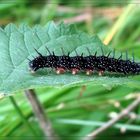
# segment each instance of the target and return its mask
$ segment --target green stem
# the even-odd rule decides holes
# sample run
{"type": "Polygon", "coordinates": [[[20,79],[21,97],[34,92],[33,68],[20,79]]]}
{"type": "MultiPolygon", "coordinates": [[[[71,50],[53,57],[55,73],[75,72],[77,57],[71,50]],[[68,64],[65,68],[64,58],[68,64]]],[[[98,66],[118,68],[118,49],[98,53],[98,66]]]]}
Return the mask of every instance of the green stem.
{"type": "Polygon", "coordinates": [[[124,13],[120,16],[111,29],[108,33],[106,38],[104,40],[104,44],[106,44],[106,45],[110,43],[115,34],[121,29],[122,26],[123,28],[123,24],[124,25],[126,20],[128,17],[130,13],[135,7],[137,5],[133,4],[129,4],[124,11],[124,13]]]}
{"type": "Polygon", "coordinates": [[[36,137],[37,135],[37,134],[30,124],[26,118],[17,104],[15,100],[12,96],[9,96],[9,98],[15,109],[19,115],[23,122],[30,130],[36,137]]]}

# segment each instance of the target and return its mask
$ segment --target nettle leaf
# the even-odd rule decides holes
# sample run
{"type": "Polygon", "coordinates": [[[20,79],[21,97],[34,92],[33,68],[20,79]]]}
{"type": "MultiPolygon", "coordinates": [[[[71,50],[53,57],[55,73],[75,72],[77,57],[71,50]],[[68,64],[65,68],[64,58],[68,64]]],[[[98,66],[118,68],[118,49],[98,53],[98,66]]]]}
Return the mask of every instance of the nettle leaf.
{"type": "Polygon", "coordinates": [[[92,82],[93,86],[98,84],[106,86],[111,86],[124,84],[138,87],[139,83],[139,76],[131,77],[133,76],[126,77],[122,76],[118,76],[107,74],[101,77],[96,74],[89,76],[85,75],[85,73],[81,73],[74,75],[67,73],[58,76],[55,72],[50,69],[43,69],[38,71],[32,75],[28,69],[28,58],[33,60],[33,56],[38,56],[34,49],[35,48],[44,55],[49,55],[45,48],[46,45],[50,51],[54,51],[58,55],[62,55],[61,47],[62,47],[67,55],[69,51],[71,56],[75,56],[75,50],[77,50],[78,54],[84,53],[85,56],[88,55],[87,46],[94,54],[97,50],[98,55],[102,55],[101,48],[102,47],[106,55],[111,49],[109,47],[105,47],[97,36],[90,36],[84,32],[78,31],[74,25],[66,25],[62,23],[56,25],[52,22],[49,22],[46,26],[42,27],[38,25],[32,28],[31,28],[26,25],[22,24],[17,28],[14,24],[10,24],[5,27],[5,29],[0,29],[0,93],[11,93],[23,89],[34,88],[42,86],[53,86],[55,87],[73,85],[87,84],[92,82]]]}

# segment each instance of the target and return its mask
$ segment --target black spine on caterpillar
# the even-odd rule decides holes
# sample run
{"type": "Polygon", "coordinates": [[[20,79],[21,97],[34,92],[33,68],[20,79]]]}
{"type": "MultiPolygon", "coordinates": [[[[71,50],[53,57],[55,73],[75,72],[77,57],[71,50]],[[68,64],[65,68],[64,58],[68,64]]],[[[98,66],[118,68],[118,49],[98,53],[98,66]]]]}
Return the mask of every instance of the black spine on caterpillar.
{"type": "Polygon", "coordinates": [[[29,67],[32,72],[34,72],[41,68],[45,68],[43,67],[50,68],[55,68],[58,74],[63,73],[66,71],[71,71],[73,75],[74,74],[75,74],[79,71],[86,71],[86,74],[89,75],[95,70],[101,72],[107,71],[110,72],[122,73],[126,75],[127,74],[139,74],[140,72],[140,64],[133,61],[127,60],[129,59],[124,60],[122,59],[122,55],[117,59],[113,57],[109,57],[110,53],[106,56],[104,54],[101,56],[96,56],[96,52],[94,55],[91,55],[83,57],[83,55],[78,55],[76,51],[76,56],[70,57],[68,53],[68,55],[57,56],[53,53],[55,52],[51,53],[48,49],[49,53],[49,55],[48,56],[44,56],[35,49],[35,50],[38,54],[38,56],[32,60],[29,61],[29,67]]]}

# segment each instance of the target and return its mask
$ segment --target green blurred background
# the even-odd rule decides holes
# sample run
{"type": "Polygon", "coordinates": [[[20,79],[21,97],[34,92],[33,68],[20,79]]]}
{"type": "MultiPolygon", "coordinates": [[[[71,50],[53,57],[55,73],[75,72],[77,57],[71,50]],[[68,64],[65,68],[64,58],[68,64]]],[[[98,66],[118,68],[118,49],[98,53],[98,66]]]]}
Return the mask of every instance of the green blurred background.
{"type": "MultiPolygon", "coordinates": [[[[3,27],[9,23],[14,23],[17,25],[25,23],[31,26],[31,27],[37,24],[45,25],[48,21],[52,20],[57,23],[62,22],[76,24],[78,29],[86,32],[92,35],[97,34],[104,43],[122,52],[128,50],[129,55],[133,51],[136,57],[140,59],[140,10],[139,1],[115,1],[111,0],[107,1],[87,0],[88,1],[82,0],[40,0],[0,0],[0,26],[3,27]]],[[[62,89],[48,88],[41,88],[36,90],[38,97],[50,119],[55,130],[62,139],[75,140],[80,139],[110,119],[116,116],[119,112],[133,101],[139,93],[140,89],[133,88],[125,86],[109,87],[88,85],[88,86],[67,87],[62,89]]],[[[33,114],[32,110],[23,92],[14,95],[12,99],[8,97],[4,98],[0,96],[0,139],[12,138],[15,139],[23,139],[28,138],[41,140],[45,139],[36,119],[33,114]],[[20,115],[20,110],[24,115],[20,115]]],[[[140,105],[136,109],[123,119],[118,122],[117,124],[100,135],[98,139],[106,139],[113,140],[117,138],[129,140],[133,138],[134,140],[140,138],[140,105]]]]}

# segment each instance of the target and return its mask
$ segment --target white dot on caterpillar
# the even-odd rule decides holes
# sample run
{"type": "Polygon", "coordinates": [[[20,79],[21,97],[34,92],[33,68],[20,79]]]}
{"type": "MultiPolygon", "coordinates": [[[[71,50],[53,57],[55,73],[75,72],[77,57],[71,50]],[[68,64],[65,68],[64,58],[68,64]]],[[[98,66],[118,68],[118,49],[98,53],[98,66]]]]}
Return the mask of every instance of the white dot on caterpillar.
{"type": "Polygon", "coordinates": [[[57,68],[56,71],[57,74],[61,74],[65,73],[65,69],[61,68],[57,68]]]}
{"type": "Polygon", "coordinates": [[[104,72],[105,71],[100,70],[98,73],[99,76],[102,76],[104,72]]]}

